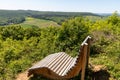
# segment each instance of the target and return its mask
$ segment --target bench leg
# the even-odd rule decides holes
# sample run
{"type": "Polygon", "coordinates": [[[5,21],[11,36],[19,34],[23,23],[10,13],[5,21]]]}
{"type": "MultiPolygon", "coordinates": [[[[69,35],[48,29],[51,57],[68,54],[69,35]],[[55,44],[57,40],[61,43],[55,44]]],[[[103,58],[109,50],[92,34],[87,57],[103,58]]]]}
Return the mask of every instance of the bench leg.
{"type": "Polygon", "coordinates": [[[81,80],[84,80],[85,76],[85,72],[87,60],[87,45],[85,45],[84,48],[84,53],[82,61],[82,69],[81,76],[81,80]]]}
{"type": "Polygon", "coordinates": [[[84,80],[85,76],[85,69],[82,69],[81,76],[81,80],[84,80]]]}

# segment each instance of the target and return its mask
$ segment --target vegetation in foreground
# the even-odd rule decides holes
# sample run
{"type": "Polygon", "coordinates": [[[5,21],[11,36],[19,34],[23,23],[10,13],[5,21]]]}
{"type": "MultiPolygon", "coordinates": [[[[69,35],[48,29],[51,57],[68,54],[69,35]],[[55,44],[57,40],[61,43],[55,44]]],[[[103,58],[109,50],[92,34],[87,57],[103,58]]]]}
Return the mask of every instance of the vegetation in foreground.
{"type": "MultiPolygon", "coordinates": [[[[90,61],[91,63],[96,64],[104,65],[107,67],[111,77],[111,80],[119,80],[120,78],[120,35],[120,17],[116,14],[118,13],[114,13],[113,15],[105,19],[95,20],[97,21],[92,21],[87,18],[78,17],[73,19],[71,19],[63,23],[61,27],[53,27],[37,28],[39,27],[23,28],[21,24],[21,26],[14,26],[14,25],[6,27],[0,27],[0,76],[0,80],[14,80],[17,74],[26,70],[35,62],[39,61],[40,60],[46,56],[52,53],[63,51],[64,51],[72,56],[76,56],[78,52],[81,43],[87,35],[90,35],[92,38],[91,54],[90,61]]],[[[73,80],[77,80],[77,76],[76,78],[73,78],[73,80]]]]}

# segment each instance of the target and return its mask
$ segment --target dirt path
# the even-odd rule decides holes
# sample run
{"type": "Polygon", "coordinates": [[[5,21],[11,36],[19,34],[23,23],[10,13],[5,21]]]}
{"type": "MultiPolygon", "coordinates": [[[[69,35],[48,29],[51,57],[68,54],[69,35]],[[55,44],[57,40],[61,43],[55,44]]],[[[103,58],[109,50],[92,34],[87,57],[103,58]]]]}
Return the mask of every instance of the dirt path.
{"type": "Polygon", "coordinates": [[[27,77],[27,71],[26,71],[22,73],[21,73],[17,76],[16,80],[29,80],[29,77],[27,77]]]}

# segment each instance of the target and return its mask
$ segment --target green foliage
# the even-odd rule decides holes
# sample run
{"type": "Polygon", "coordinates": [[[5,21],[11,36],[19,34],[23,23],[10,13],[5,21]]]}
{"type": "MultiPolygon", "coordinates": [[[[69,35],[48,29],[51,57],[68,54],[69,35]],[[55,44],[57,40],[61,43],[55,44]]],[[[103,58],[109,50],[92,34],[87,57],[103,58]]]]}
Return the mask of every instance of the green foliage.
{"type": "Polygon", "coordinates": [[[12,26],[1,27],[0,30],[0,62],[4,63],[0,65],[0,71],[2,71],[1,75],[2,75],[1,79],[14,79],[17,74],[18,73],[23,71],[29,67],[32,63],[37,61],[52,53],[53,53],[65,50],[67,52],[69,52],[73,50],[74,54],[70,54],[75,56],[75,52],[78,52],[80,42],[84,39],[82,38],[85,37],[88,33],[88,27],[85,25],[84,20],[83,18],[74,18],[76,19],[72,19],[64,23],[62,27],[52,27],[54,26],[40,28],[36,27],[28,28],[24,28],[20,26],[12,26]],[[8,74],[11,73],[10,75],[8,74]],[[63,38],[64,36],[64,40],[63,38]],[[77,50],[74,50],[75,49],[77,50]]]}
{"type": "Polygon", "coordinates": [[[27,39],[31,37],[36,37],[40,36],[40,28],[36,27],[32,27],[27,29],[25,29],[19,25],[16,26],[12,25],[11,26],[1,27],[1,32],[0,33],[3,40],[7,40],[5,39],[10,38],[14,40],[23,40],[26,36],[27,39]]]}
{"type": "Polygon", "coordinates": [[[25,21],[25,15],[27,15],[23,13],[25,12],[11,10],[0,10],[0,14],[1,12],[0,17],[0,26],[12,24],[16,24],[21,23],[25,21]]]}
{"type": "Polygon", "coordinates": [[[118,12],[114,12],[111,17],[110,15],[108,18],[108,23],[113,24],[111,25],[116,25],[120,24],[119,21],[120,23],[120,19],[118,14],[116,13],[118,12]]]}
{"type": "Polygon", "coordinates": [[[120,21],[120,18],[116,12],[114,13],[112,13],[114,14],[110,16],[106,19],[97,21],[91,26],[90,26],[92,29],[90,31],[91,36],[92,34],[93,40],[92,46],[91,50],[92,50],[91,52],[92,56],[97,56],[92,58],[94,59],[90,60],[95,64],[97,64],[106,65],[108,68],[109,73],[110,71],[111,77],[112,77],[116,79],[119,79],[120,75],[119,76],[120,71],[118,67],[120,66],[120,59],[119,61],[120,55],[120,35],[119,37],[120,33],[120,29],[119,25],[120,21]]]}
{"type": "MultiPolygon", "coordinates": [[[[64,22],[61,27],[56,27],[52,26],[48,27],[43,27],[41,28],[32,26],[32,27],[27,28],[23,28],[23,25],[19,26],[20,25],[13,25],[4,27],[0,27],[0,76],[0,80],[14,80],[17,74],[29,68],[33,63],[38,61],[42,59],[46,56],[53,53],[57,52],[64,51],[73,56],[77,55],[79,48],[81,43],[87,35],[93,36],[92,37],[92,41],[91,54],[90,61],[95,64],[99,64],[106,65],[111,75],[114,79],[119,79],[120,75],[120,49],[119,51],[120,45],[120,26],[119,22],[120,18],[118,15],[114,14],[105,19],[98,19],[97,21],[89,19],[88,17],[77,17],[64,22]],[[116,20],[115,22],[113,21],[116,20]]],[[[71,80],[77,80],[81,76],[77,76],[71,80]]],[[[38,77],[38,79],[42,79],[44,80],[44,78],[40,77],[38,77]]],[[[40,14],[39,12],[35,12],[34,14],[40,14]]],[[[34,78],[32,79],[30,80],[34,80],[34,78]]]]}
{"type": "Polygon", "coordinates": [[[56,44],[61,46],[58,46],[62,48],[62,51],[66,51],[67,49],[71,51],[74,50],[77,52],[78,52],[79,47],[77,47],[81,45],[79,44],[83,41],[84,37],[88,35],[88,26],[86,26],[85,21],[82,17],[79,18],[71,19],[65,22],[64,22],[58,35],[58,38],[59,44],[56,44]]]}
{"type": "Polygon", "coordinates": [[[22,27],[21,29],[21,26],[9,26],[7,27],[3,27],[1,28],[1,32],[0,32],[2,36],[2,37],[5,41],[6,38],[10,38],[18,40],[22,40],[24,36],[22,35],[24,35],[24,31],[22,27]]]}

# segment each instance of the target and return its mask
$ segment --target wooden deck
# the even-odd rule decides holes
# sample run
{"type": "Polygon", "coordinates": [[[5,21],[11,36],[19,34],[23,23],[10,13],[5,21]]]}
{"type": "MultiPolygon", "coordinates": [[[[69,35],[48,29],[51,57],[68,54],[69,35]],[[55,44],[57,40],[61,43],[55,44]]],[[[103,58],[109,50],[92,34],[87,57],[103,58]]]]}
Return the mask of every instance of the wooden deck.
{"type": "Polygon", "coordinates": [[[85,69],[88,62],[90,49],[89,50],[90,46],[90,39],[92,39],[88,36],[83,42],[81,45],[78,56],[77,56],[74,58],[70,56],[64,52],[60,52],[49,55],[43,59],[39,62],[34,65],[30,68],[29,68],[28,72],[28,76],[30,76],[32,74],[42,75],[48,78],[53,79],[67,79],[71,78],[75,76],[81,72],[81,80],[84,80],[85,73],[85,69]]]}

